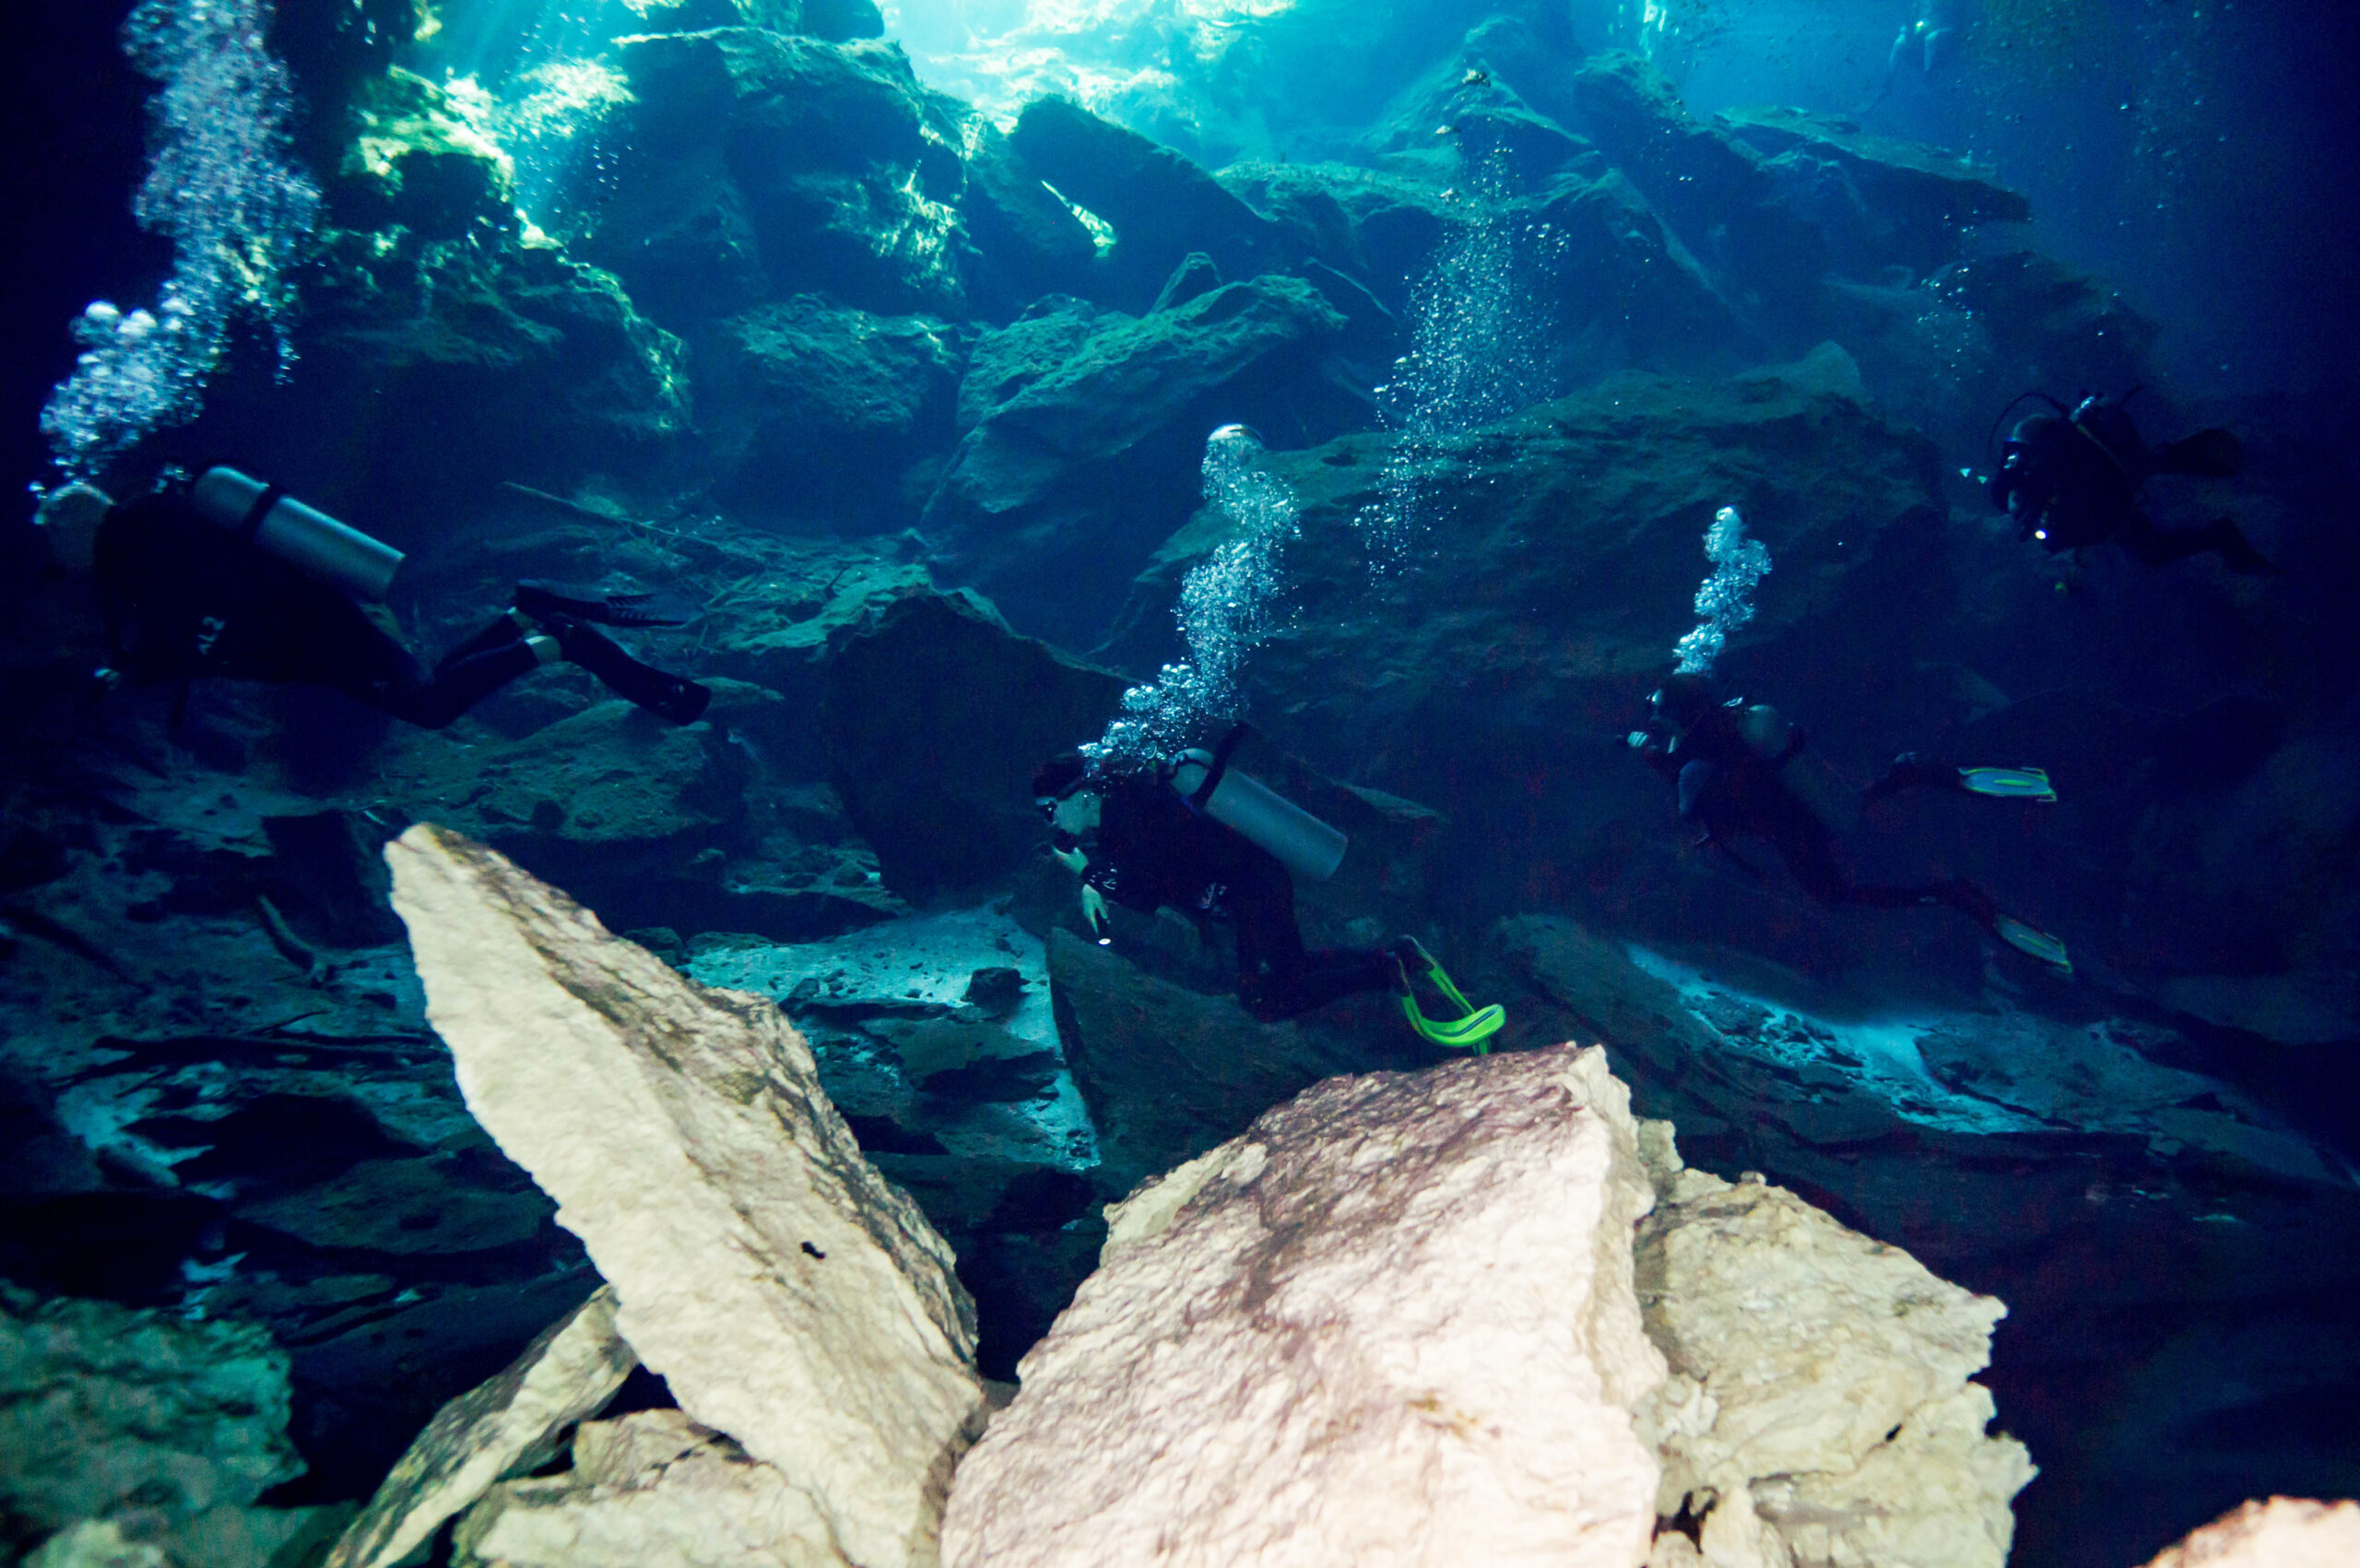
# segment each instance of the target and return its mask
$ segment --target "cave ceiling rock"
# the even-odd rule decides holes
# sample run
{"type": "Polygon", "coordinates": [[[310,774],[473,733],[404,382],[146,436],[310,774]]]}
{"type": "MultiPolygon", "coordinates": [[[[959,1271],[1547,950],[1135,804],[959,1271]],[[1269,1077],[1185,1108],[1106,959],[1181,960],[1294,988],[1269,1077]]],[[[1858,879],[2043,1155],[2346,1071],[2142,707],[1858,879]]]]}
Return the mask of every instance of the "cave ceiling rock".
{"type": "Polygon", "coordinates": [[[451,1045],[460,1085],[476,1117],[559,1203],[560,1222],[575,1232],[619,1297],[618,1329],[643,1363],[665,1378],[682,1409],[776,1470],[844,1560],[879,1568],[928,1562],[951,1468],[981,1423],[984,1393],[974,1366],[974,1315],[944,1244],[908,1197],[876,1173],[820,1088],[809,1049],[769,999],[702,988],[634,945],[609,937],[596,917],[487,849],[424,824],[388,846],[396,910],[408,927],[434,1027],[451,1045]]]}

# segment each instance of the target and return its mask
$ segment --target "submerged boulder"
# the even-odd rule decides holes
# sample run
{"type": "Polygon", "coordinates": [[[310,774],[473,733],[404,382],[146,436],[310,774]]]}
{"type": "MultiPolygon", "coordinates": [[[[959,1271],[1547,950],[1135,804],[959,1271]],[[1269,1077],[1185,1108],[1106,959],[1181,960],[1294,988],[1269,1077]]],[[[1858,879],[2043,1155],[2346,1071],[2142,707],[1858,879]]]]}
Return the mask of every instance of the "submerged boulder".
{"type": "Polygon", "coordinates": [[[1030,775],[1040,761],[1098,735],[1120,701],[1121,680],[1015,632],[973,595],[918,591],[895,595],[836,633],[829,644],[820,724],[828,741],[830,776],[860,835],[874,847],[886,885],[914,902],[953,891],[975,892],[1005,883],[1032,853],[1044,830],[1032,804],[1030,775]]]}
{"type": "Polygon", "coordinates": [[[1665,1352],[1672,1373],[1649,1423],[1666,1462],[1660,1512],[1699,1517],[1708,1555],[1717,1540],[1758,1540],[1767,1527],[1796,1562],[1856,1562],[1912,1568],[2003,1568],[2014,1527],[2010,1501],[2035,1475],[2022,1443],[1984,1434],[1996,1411],[1988,1390],[1966,1381],[1989,1362],[1991,1332],[2005,1306],[1937,1278],[1907,1254],[1848,1230],[1792,1194],[1754,1178],[1736,1184],[1682,1168],[1664,1124],[1645,1141],[1658,1185],[1657,1209],[1641,1227],[1636,1274],[1649,1337],[1665,1352]]]}
{"type": "Polygon", "coordinates": [[[1632,1295],[1631,1226],[1651,1201],[1624,1096],[1599,1053],[1567,1050],[1458,1064],[1428,1074],[1337,1079],[1264,1116],[1244,1136],[1162,1177],[1115,1209],[1101,1267],[1023,1365],[1023,1388],[962,1466],[944,1527],[944,1562],[952,1568],[999,1561],[1076,1565],[1156,1557],[1177,1563],[1529,1562],[1626,1568],[1645,1558],[1655,1524],[1658,1468],[1631,1415],[1664,1373],[1632,1295]]]}
{"type": "Polygon", "coordinates": [[[944,1523],[945,1563],[1106,1562],[1154,1554],[1180,1563],[1485,1561],[1597,1563],[1613,1568],[1867,1562],[1897,1568],[2000,1568],[2013,1535],[2009,1502],[2033,1473],[2020,1444],[1985,1435],[1992,1398],[1966,1378],[1985,1364],[2000,1303],[1968,1293],[1755,1176],[1734,1185],[1682,1167],[1668,1123],[1636,1123],[1601,1051],[1564,1046],[1322,1083],[1114,1207],[1100,1268],[1022,1366],[1022,1389],[962,1466],[944,1523]]]}
{"type": "Polygon", "coordinates": [[[1272,223],[1222,186],[1210,172],[1177,151],[1097,116],[1067,97],[1039,97],[1024,108],[1009,140],[1011,147],[1059,195],[1104,221],[1114,231],[1098,285],[1109,301],[1127,309],[1144,308],[1166,276],[1191,252],[1206,252],[1227,277],[1245,277],[1261,271],[1276,253],[1279,232],[1272,223]]]}
{"type": "Polygon", "coordinates": [[[2343,1500],[2333,1503],[2275,1496],[2266,1502],[2256,1500],[2162,1552],[2147,1568],[2333,1568],[2360,1559],[2360,1503],[2343,1500]]]}
{"type": "Polygon", "coordinates": [[[444,1521],[471,1504],[503,1476],[528,1471],[548,1461],[567,1430],[605,1405],[637,1362],[617,1332],[612,1289],[604,1289],[535,1340],[502,1373],[445,1407],[396,1465],[391,1476],[326,1559],[322,1568],[391,1568],[429,1541],[444,1521]]]}
{"type": "Polygon", "coordinates": [[[1187,513],[1195,499],[1205,436],[1222,423],[1244,420],[1282,444],[1317,439],[1349,424],[1351,397],[1322,379],[1323,357],[1347,322],[1306,280],[1267,275],[1228,284],[1143,318],[1098,313],[1084,304],[1056,307],[1072,322],[1056,328],[1021,321],[977,346],[976,367],[994,381],[961,396],[962,411],[974,417],[927,510],[927,525],[952,531],[976,557],[965,574],[1022,627],[1080,648],[1094,644],[1120,597],[1121,583],[1187,513]]]}
{"type": "Polygon", "coordinates": [[[96,1301],[41,1298],[0,1285],[0,1530],[12,1544],[30,1543],[56,1531],[129,1510],[146,1511],[175,1525],[219,1507],[242,1508],[305,1468],[286,1436],[290,1400],[288,1356],[260,1326],[232,1322],[183,1322],[173,1316],[96,1301]]]}
{"type": "Polygon", "coordinates": [[[814,519],[838,530],[864,525],[879,533],[915,519],[925,495],[911,494],[905,475],[913,463],[950,444],[953,399],[964,357],[964,334],[946,321],[917,315],[879,315],[831,304],[820,296],[761,304],[714,325],[700,348],[702,402],[731,497],[750,512],[814,519]]]}
{"type": "Polygon", "coordinates": [[[962,106],[918,83],[898,44],[870,40],[836,43],[739,27],[642,36],[621,43],[622,65],[636,100],[622,115],[628,147],[586,253],[615,269],[668,321],[682,327],[706,312],[731,314],[757,298],[824,290],[849,304],[881,312],[964,313],[966,243],[957,205],[964,182],[962,106]]]}
{"type": "Polygon", "coordinates": [[[685,1411],[733,1438],[784,1478],[794,1504],[844,1560],[890,1568],[929,1562],[950,1470],[980,1421],[983,1393],[973,1365],[974,1309],[951,1273],[950,1253],[910,1200],[877,1173],[819,1086],[809,1048],[767,999],[699,987],[634,945],[609,937],[595,917],[490,852],[444,831],[420,825],[389,846],[396,909],[408,925],[434,1026],[451,1044],[461,1088],[478,1120],[559,1201],[560,1222],[575,1231],[619,1297],[618,1329],[643,1362],[664,1377],[685,1411]]]}

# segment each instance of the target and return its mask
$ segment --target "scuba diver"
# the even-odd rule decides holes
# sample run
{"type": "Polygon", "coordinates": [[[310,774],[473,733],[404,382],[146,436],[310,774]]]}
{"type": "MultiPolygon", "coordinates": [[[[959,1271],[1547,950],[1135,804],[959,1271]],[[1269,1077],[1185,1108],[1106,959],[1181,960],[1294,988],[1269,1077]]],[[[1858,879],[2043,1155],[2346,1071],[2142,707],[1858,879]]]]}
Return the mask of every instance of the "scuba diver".
{"type": "Polygon", "coordinates": [[[1197,920],[1217,919],[1234,925],[1238,964],[1236,996],[1250,1015],[1263,1023],[1283,1020],[1351,995],[1396,989],[1412,1028],[1437,1045],[1486,1052],[1485,1043],[1505,1021],[1501,1007],[1473,1008],[1421,945],[1405,936],[1385,949],[1305,949],[1294,914],[1293,873],[1323,880],[1341,860],[1346,837],[1227,764],[1245,729],[1241,724],[1211,752],[1192,749],[1164,765],[1091,762],[1075,750],[1044,762],[1032,778],[1036,804],[1053,827],[1053,848],[1061,861],[1081,877],[1084,919],[1102,945],[1106,944],[1105,903],[1109,900],[1146,914],[1169,906],[1197,920]],[[1418,1008],[1412,975],[1427,979],[1463,1016],[1449,1021],[1432,1020],[1418,1008]]]}
{"type": "Polygon", "coordinates": [[[603,595],[545,583],[520,583],[512,607],[454,648],[429,672],[405,646],[382,602],[402,554],[234,469],[217,466],[194,477],[171,472],[148,490],[121,502],[87,481],[63,487],[43,500],[36,519],[53,561],[70,575],[92,581],[104,619],[112,663],[99,677],[104,686],[218,678],[326,686],[413,725],[441,729],[505,684],[543,664],[563,659],[585,668],[616,693],[677,725],[694,723],[711,699],[709,689],[640,663],[589,623],[662,626],[684,619],[643,595],[603,595]]]}
{"type": "MultiPolygon", "coordinates": [[[[1738,836],[1765,839],[1806,893],[1823,905],[1891,909],[1942,903],[1956,909],[2000,940],[2067,976],[2072,973],[2063,943],[2001,911],[1989,894],[1964,878],[1914,883],[1857,883],[1848,877],[1836,852],[1832,819],[1836,815],[1790,767],[1808,744],[1803,732],[1765,704],[1748,704],[1741,696],[1722,701],[1705,675],[1674,674],[1651,697],[1648,726],[1629,735],[1628,744],[1677,787],[1679,814],[1757,882],[1765,875],[1730,845],[1738,836]]],[[[1955,768],[1919,754],[1906,754],[1865,793],[1866,804],[1911,787],[1941,787],[2003,798],[2054,801],[2046,774],[2036,769],[1955,768]]]]}
{"type": "Polygon", "coordinates": [[[1892,95],[1898,82],[1909,72],[1929,79],[1953,55],[1963,29],[1955,0],[1918,0],[1895,37],[1872,95],[1858,112],[1865,115],[1892,95]]]}
{"type": "Polygon", "coordinates": [[[2003,461],[1987,483],[1993,506],[2017,519],[2021,537],[2038,541],[2052,554],[2114,540],[2143,563],[2163,565],[2205,552],[2217,553],[2228,570],[2244,574],[2275,573],[2279,569],[2260,554],[2228,518],[2221,517],[2200,528],[2161,529],[2144,510],[2144,486],[2158,473],[2217,478],[2234,477],[2242,467],[2242,448],[2235,434],[2223,427],[2202,430],[2156,450],[2148,448],[2125,407],[2136,390],[2121,398],[2091,395],[2071,410],[2038,393],[2055,412],[2034,415],[2017,424],[2007,438],[2003,461]]]}

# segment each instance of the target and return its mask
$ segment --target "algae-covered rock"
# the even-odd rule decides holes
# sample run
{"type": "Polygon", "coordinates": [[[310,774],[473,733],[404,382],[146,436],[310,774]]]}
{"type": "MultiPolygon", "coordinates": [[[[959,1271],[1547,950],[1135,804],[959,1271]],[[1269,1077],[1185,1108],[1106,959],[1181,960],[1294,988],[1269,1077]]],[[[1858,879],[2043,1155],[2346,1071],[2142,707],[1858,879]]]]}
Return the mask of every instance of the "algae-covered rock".
{"type": "Polygon", "coordinates": [[[829,741],[831,777],[861,836],[875,848],[886,884],[910,900],[997,886],[1021,866],[1041,838],[1041,822],[1032,805],[1030,776],[1039,761],[1097,735],[1120,701],[1121,680],[1016,633],[971,595],[922,592],[895,596],[831,641],[821,724],[829,741]]]}
{"type": "Polygon", "coordinates": [[[976,420],[957,449],[926,513],[927,525],[954,531],[980,555],[968,573],[1018,625],[1080,647],[1093,644],[1120,593],[1118,575],[1135,572],[1151,548],[1186,515],[1196,495],[1205,438],[1218,426],[1236,419],[1256,425],[1271,442],[1296,442],[1348,426],[1363,405],[1322,380],[1322,356],[1347,324],[1313,285],[1299,278],[1268,275],[1227,285],[1138,320],[1077,304],[1050,307],[1068,323],[1020,322],[981,340],[974,363],[988,385],[961,391],[962,414],[976,420]]]}
{"type": "Polygon", "coordinates": [[[777,298],[817,289],[869,311],[963,314],[966,243],[957,206],[965,181],[961,106],[918,83],[898,44],[871,41],[832,43],[741,27],[631,38],[620,45],[621,65],[636,101],[620,117],[630,139],[586,253],[665,303],[666,318],[686,330],[690,315],[742,310],[751,292],[777,298]]]}
{"type": "Polygon", "coordinates": [[[906,496],[903,475],[914,459],[950,444],[953,397],[963,357],[963,333],[947,322],[921,316],[882,316],[835,306],[813,295],[761,305],[714,326],[701,355],[707,427],[749,507],[820,516],[833,525],[914,519],[922,498],[906,496]]]}
{"type": "Polygon", "coordinates": [[[289,1403],[289,1358],[259,1326],[230,1322],[194,1322],[98,1301],[38,1298],[11,1287],[0,1287],[0,1525],[20,1541],[136,1507],[182,1522],[218,1505],[248,1506],[272,1486],[301,1474],[304,1467],[286,1437],[289,1403]]]}

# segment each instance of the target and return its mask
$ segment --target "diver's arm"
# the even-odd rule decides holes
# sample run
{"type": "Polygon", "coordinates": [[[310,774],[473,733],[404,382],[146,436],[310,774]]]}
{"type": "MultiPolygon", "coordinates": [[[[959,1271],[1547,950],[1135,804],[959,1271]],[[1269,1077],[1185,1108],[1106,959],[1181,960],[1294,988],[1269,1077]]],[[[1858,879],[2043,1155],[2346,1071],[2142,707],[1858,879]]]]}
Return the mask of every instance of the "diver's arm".
{"type": "Polygon", "coordinates": [[[1080,901],[1085,924],[1092,936],[1103,943],[1108,939],[1105,934],[1107,922],[1105,898],[1094,878],[1087,855],[1076,841],[1066,844],[1052,844],[1052,854],[1062,865],[1080,878],[1080,901]]]}

